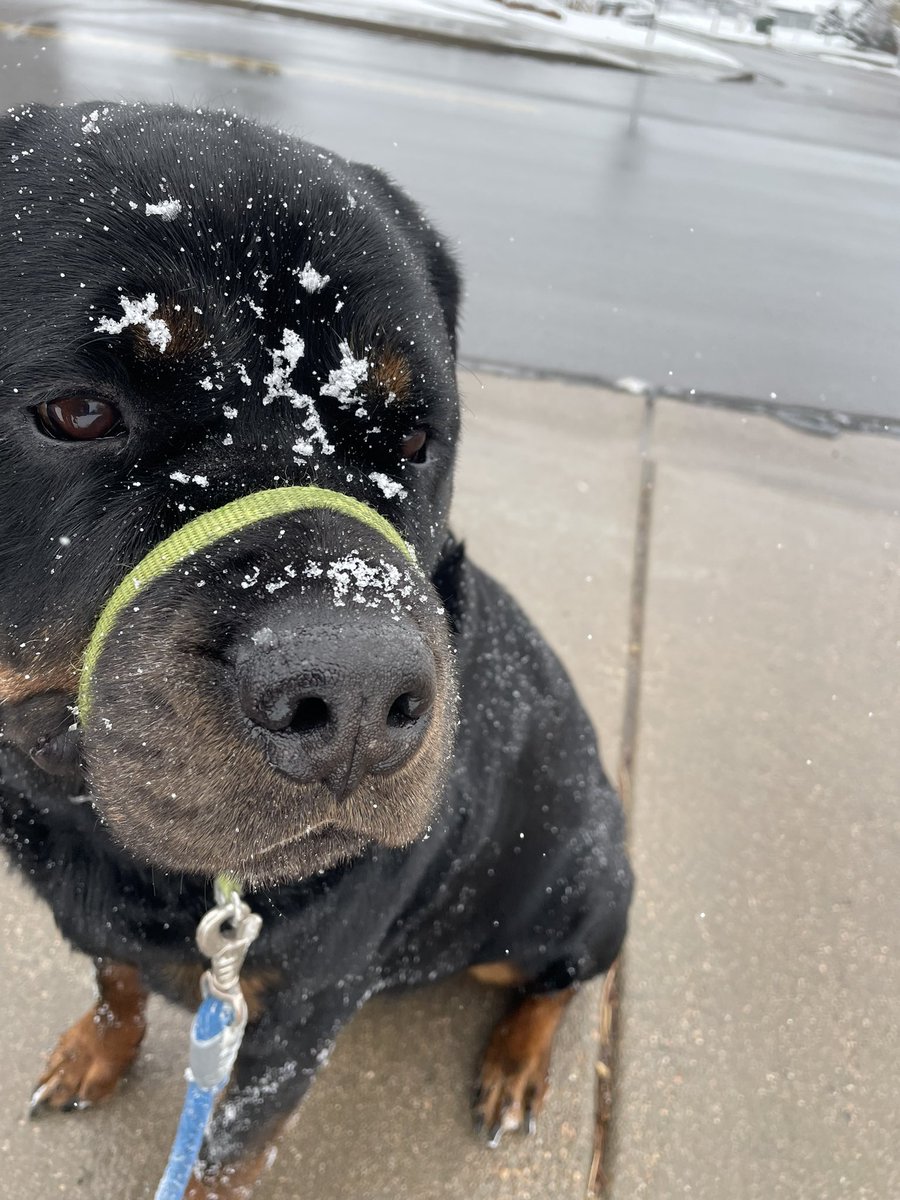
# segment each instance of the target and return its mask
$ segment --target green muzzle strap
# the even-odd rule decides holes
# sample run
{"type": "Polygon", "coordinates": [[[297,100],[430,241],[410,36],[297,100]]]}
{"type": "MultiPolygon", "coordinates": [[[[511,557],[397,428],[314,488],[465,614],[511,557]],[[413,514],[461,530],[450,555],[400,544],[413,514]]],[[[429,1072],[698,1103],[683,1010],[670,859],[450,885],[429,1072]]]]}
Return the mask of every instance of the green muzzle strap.
{"type": "Polygon", "coordinates": [[[77,701],[79,723],[85,729],[91,713],[93,678],[105,644],[122,612],[152,582],[183,561],[242,529],[266,519],[306,510],[328,510],[354,519],[378,533],[415,566],[416,562],[413,550],[389,521],[370,506],[345,494],[321,488],[296,486],[262,490],[237,499],[193,519],[154,547],[122,580],[103,607],[92,633],[82,665],[77,701]]]}

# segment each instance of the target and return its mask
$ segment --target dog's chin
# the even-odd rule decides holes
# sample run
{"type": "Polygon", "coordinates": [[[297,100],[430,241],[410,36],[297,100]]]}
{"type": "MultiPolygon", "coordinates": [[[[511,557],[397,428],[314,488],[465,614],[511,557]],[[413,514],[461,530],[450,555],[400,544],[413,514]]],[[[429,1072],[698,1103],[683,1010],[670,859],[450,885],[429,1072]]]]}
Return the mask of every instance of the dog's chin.
{"type": "Polygon", "coordinates": [[[328,823],[316,829],[301,831],[257,848],[249,847],[242,861],[228,869],[242,880],[247,887],[286,884],[299,881],[349,862],[361,855],[372,840],[359,833],[328,823]]]}
{"type": "Polygon", "coordinates": [[[194,837],[189,826],[182,829],[169,827],[169,834],[165,841],[148,840],[114,819],[107,822],[114,837],[131,856],[167,873],[213,877],[224,873],[240,879],[246,888],[296,883],[356,859],[371,845],[394,847],[407,844],[414,839],[406,829],[395,838],[368,834],[330,821],[313,827],[298,825],[296,829],[269,840],[248,839],[239,843],[227,837],[194,837]]]}
{"type": "Polygon", "coordinates": [[[131,859],[171,874],[212,877],[225,873],[240,878],[248,888],[299,882],[360,857],[370,847],[401,848],[418,840],[426,829],[440,791],[440,775],[418,780],[419,787],[405,785],[402,771],[391,777],[371,777],[338,803],[323,786],[272,790],[260,801],[260,793],[223,785],[209,804],[202,792],[188,802],[180,785],[173,786],[166,801],[147,780],[124,780],[114,772],[96,771],[91,778],[91,801],[111,835],[131,859]]]}

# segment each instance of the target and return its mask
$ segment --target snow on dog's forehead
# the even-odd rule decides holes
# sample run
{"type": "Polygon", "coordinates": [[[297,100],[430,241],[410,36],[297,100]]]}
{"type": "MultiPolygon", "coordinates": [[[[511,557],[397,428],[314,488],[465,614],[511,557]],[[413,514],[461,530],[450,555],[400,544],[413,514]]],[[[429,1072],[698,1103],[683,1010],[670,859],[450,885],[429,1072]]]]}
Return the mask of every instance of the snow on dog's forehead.
{"type": "Polygon", "coordinates": [[[71,217],[83,225],[74,240],[90,241],[107,232],[114,247],[123,231],[122,217],[156,225],[153,243],[178,242],[177,252],[191,256],[191,242],[201,244],[206,260],[227,258],[238,249],[279,262],[287,238],[298,250],[288,268],[309,296],[327,286],[335,262],[366,267],[373,257],[380,269],[405,248],[373,200],[372,182],[365,170],[315,146],[232,113],[159,106],[90,103],[52,110],[32,106],[10,111],[4,123],[10,153],[0,155],[0,172],[19,192],[26,220],[31,199],[43,203],[43,215],[59,222],[68,206],[71,217]],[[33,187],[40,175],[49,186],[33,187]],[[98,226],[98,209],[105,214],[98,226]]]}
{"type": "MultiPolygon", "coordinates": [[[[0,190],[13,204],[0,204],[0,261],[29,250],[29,268],[50,302],[66,302],[63,322],[85,308],[96,322],[123,323],[146,344],[174,355],[186,339],[175,338],[168,312],[182,310],[177,323],[183,328],[196,301],[219,321],[238,311],[249,320],[270,318],[288,329],[303,325],[305,313],[327,311],[328,325],[359,354],[387,329],[408,355],[412,346],[444,348],[447,332],[423,251],[414,249],[403,222],[417,219],[397,208],[376,172],[233,113],[155,106],[90,102],[65,108],[24,107],[5,118],[6,145],[0,144],[0,190]],[[157,299],[158,312],[146,308],[151,296],[157,299]]],[[[350,400],[353,367],[345,354],[332,368],[341,373],[331,384],[350,400]]]]}

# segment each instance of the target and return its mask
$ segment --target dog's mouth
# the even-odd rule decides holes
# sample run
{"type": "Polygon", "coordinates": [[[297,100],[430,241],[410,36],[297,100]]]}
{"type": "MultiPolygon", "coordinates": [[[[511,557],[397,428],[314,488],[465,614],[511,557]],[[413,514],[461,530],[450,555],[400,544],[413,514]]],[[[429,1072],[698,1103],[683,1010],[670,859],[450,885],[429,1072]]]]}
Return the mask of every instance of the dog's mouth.
{"type": "MultiPolygon", "coordinates": [[[[85,762],[95,803],[116,838],[137,857],[171,871],[210,875],[226,871],[258,884],[296,880],[360,855],[370,843],[398,848],[423,834],[440,794],[453,737],[455,704],[448,629],[435,592],[420,576],[405,594],[403,607],[374,603],[371,594],[337,607],[314,571],[306,588],[274,603],[262,598],[256,608],[199,583],[223,578],[215,555],[184,573],[152,583],[104,649],[96,670],[90,719],[84,733],[85,762]]],[[[371,556],[377,564],[385,559],[380,544],[371,556]]]]}
{"type": "Polygon", "coordinates": [[[255,882],[278,880],[284,881],[305,877],[314,872],[326,870],[335,865],[352,860],[364,850],[369,841],[364,835],[330,822],[313,829],[302,830],[250,851],[244,863],[240,878],[255,882]]]}

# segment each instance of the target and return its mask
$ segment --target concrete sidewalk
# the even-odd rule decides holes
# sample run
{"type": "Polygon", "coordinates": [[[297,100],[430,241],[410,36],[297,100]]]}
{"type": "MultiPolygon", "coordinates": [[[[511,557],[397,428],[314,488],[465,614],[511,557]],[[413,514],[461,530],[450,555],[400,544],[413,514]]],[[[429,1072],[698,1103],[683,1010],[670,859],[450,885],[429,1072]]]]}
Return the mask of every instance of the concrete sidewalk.
{"type": "Polygon", "coordinates": [[[644,653],[644,689],[632,834],[639,887],[627,957],[613,1200],[689,1196],[694,1200],[881,1200],[900,1195],[900,1092],[897,1081],[900,974],[900,736],[900,441],[853,434],[831,441],[791,431],[767,419],[659,404],[650,449],[656,471],[644,653]]]}
{"type": "MultiPolygon", "coordinates": [[[[614,1200],[683,1196],[713,1200],[883,1200],[899,1193],[896,995],[900,989],[900,937],[894,877],[900,864],[898,694],[900,442],[859,435],[820,440],[767,420],[661,402],[645,414],[642,399],[579,388],[465,375],[466,427],[455,522],[474,555],[512,587],[561,650],[599,727],[609,769],[619,762],[629,632],[628,617],[642,451],[655,474],[645,608],[644,681],[631,838],[639,885],[626,961],[611,1194],[614,1200]]],[[[554,1063],[553,1092],[535,1139],[509,1138],[492,1153],[471,1133],[467,1105],[477,1057],[501,999],[466,980],[372,1002],[344,1033],[257,1193],[259,1200],[440,1200],[583,1200],[591,1154],[598,989],[586,988],[566,1021],[554,1063]]],[[[5,1197],[131,1200],[152,1196],[180,1100],[187,1015],[154,1003],[146,1055],[109,1108],[28,1124],[23,1110],[43,1053],[90,1000],[90,969],[60,943],[47,916],[14,878],[0,874],[0,1046],[6,1068],[0,1122],[5,1197]]]]}

